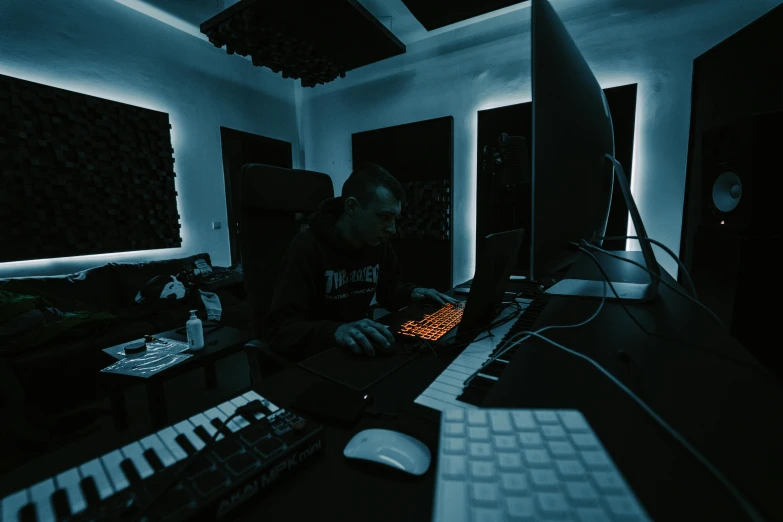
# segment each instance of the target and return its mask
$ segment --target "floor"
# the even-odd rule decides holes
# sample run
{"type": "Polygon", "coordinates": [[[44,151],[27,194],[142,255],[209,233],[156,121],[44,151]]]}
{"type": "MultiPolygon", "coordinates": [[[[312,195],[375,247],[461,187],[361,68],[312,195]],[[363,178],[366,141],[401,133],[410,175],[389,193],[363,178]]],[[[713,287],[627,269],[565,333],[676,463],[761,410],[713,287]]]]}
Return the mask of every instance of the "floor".
{"type": "MultiPolygon", "coordinates": [[[[0,477],[0,498],[98,456],[102,455],[123,445],[142,438],[153,432],[147,412],[146,396],[142,385],[127,391],[126,399],[128,407],[129,427],[119,432],[114,427],[111,417],[102,415],[95,423],[96,430],[66,446],[28,461],[22,466],[0,477]]],[[[245,354],[241,352],[216,362],[217,388],[207,389],[204,384],[203,373],[196,371],[180,376],[165,383],[165,391],[170,422],[174,422],[200,412],[235,396],[250,385],[249,370],[245,354]]],[[[103,403],[96,403],[95,406],[108,408],[108,400],[103,403]]]]}

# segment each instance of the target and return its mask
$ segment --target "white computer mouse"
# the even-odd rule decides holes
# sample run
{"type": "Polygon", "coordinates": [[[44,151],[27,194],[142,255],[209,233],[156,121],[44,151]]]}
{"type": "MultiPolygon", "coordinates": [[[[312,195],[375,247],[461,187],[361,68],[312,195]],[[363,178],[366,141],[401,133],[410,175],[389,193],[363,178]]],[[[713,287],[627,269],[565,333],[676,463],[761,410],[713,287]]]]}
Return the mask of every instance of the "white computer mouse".
{"type": "Polygon", "coordinates": [[[369,461],[388,466],[418,476],[422,475],[428,470],[431,460],[431,454],[428,447],[418,440],[405,434],[390,430],[380,429],[367,429],[356,434],[348,443],[344,449],[344,457],[369,461]]]}

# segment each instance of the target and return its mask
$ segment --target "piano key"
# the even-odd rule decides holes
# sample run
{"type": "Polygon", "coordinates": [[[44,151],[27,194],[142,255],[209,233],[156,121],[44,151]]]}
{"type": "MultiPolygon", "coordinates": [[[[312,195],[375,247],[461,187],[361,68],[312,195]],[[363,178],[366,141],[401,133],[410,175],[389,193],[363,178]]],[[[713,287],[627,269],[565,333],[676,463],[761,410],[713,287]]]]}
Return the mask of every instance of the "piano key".
{"type": "Polygon", "coordinates": [[[56,519],[59,520],[70,518],[72,515],[66,491],[62,489],[58,489],[52,494],[51,501],[56,519]]]}
{"type": "MultiPolygon", "coordinates": [[[[229,401],[238,408],[239,407],[247,405],[250,401],[243,396],[239,396],[229,401]]],[[[243,416],[239,416],[235,418],[243,422],[239,422],[240,430],[246,427],[251,423],[243,416]]]]}
{"type": "Polygon", "coordinates": [[[437,380],[431,384],[429,388],[443,392],[448,393],[453,396],[458,395],[462,390],[462,386],[457,386],[446,384],[437,380]]]}
{"type": "Polygon", "coordinates": [[[86,502],[79,486],[81,479],[77,468],[73,468],[61,473],[56,476],[56,484],[58,488],[65,490],[71,514],[77,514],[86,509],[86,502]]]}
{"type": "MultiPolygon", "coordinates": [[[[442,412],[446,410],[451,409],[455,407],[455,405],[430,397],[423,395],[419,395],[415,400],[416,403],[442,412]]],[[[460,408],[466,409],[471,406],[460,402],[460,408]]]]}
{"type": "Polygon", "coordinates": [[[147,450],[151,449],[154,450],[158,458],[163,464],[165,467],[169,467],[177,462],[177,461],[161,439],[159,438],[157,434],[152,434],[140,440],[141,447],[147,450]]]}
{"type": "MultiPolygon", "coordinates": [[[[431,388],[428,388],[421,394],[429,397],[434,398],[446,403],[451,404],[457,405],[458,403],[454,396],[431,388]]],[[[468,406],[464,405],[461,407],[465,408],[468,406]]]]}
{"type": "Polygon", "coordinates": [[[101,499],[104,499],[110,496],[115,492],[109,480],[99,459],[94,459],[85,463],[80,466],[80,473],[82,477],[91,477],[94,482],[101,499]]]}
{"type": "Polygon", "coordinates": [[[460,378],[455,378],[445,375],[446,371],[437,378],[435,382],[439,382],[459,388],[461,390],[464,384],[464,378],[458,379],[460,378]]]}
{"type": "MultiPolygon", "coordinates": [[[[236,406],[230,402],[226,402],[218,405],[218,409],[224,413],[227,417],[231,417],[236,412],[236,406]]],[[[236,421],[238,421],[238,417],[234,417],[231,421],[227,423],[227,427],[234,433],[238,431],[243,427],[241,423],[236,421]]],[[[246,420],[242,419],[246,424],[246,420]]]]}
{"type": "Polygon", "coordinates": [[[101,457],[101,461],[107,474],[110,479],[115,492],[118,492],[126,488],[130,485],[120,467],[120,463],[125,459],[119,450],[115,450],[101,457]]]}
{"type": "MultiPolygon", "coordinates": [[[[31,503],[35,504],[36,514],[36,519],[40,522],[50,522],[55,520],[55,515],[51,501],[51,497],[55,490],[57,489],[53,478],[49,478],[32,486],[29,490],[31,503]]],[[[3,518],[4,521],[8,519],[3,518]]]]}
{"type": "Polygon", "coordinates": [[[154,474],[154,471],[146,460],[143,455],[144,450],[138,442],[134,442],[121,448],[122,454],[128,459],[132,461],[141,479],[145,479],[154,474]]]}
{"type": "Polygon", "coordinates": [[[172,456],[177,462],[187,458],[187,454],[181,446],[175,440],[178,435],[178,433],[170,426],[157,432],[158,437],[160,438],[170,452],[172,456]]]}
{"type": "Polygon", "coordinates": [[[158,456],[155,449],[150,448],[144,450],[143,455],[146,461],[148,462],[155,472],[159,472],[165,470],[166,466],[161,460],[158,456]]]}
{"type": "Polygon", "coordinates": [[[98,506],[101,501],[101,497],[93,478],[89,476],[82,478],[79,485],[88,507],[98,506]]]}
{"type": "Polygon", "coordinates": [[[260,395],[256,392],[252,390],[241,395],[250,401],[255,400],[260,400],[264,405],[268,411],[265,415],[270,415],[279,409],[278,407],[260,395]]]}
{"type": "Polygon", "coordinates": [[[189,456],[195,455],[197,452],[196,448],[191,444],[189,440],[185,435],[180,433],[175,437],[175,441],[186,453],[189,456]]]}
{"type": "Polygon", "coordinates": [[[36,505],[31,502],[21,508],[18,513],[18,518],[19,522],[38,522],[37,511],[36,505]]]}
{"type": "MultiPolygon", "coordinates": [[[[222,421],[226,419],[226,415],[222,413],[219,409],[215,408],[210,408],[204,412],[204,416],[209,420],[211,425],[215,426],[215,420],[222,421]]],[[[224,438],[224,434],[220,433],[216,440],[219,441],[224,438]]]]}
{"type": "Polygon", "coordinates": [[[120,468],[123,473],[131,485],[142,483],[142,479],[139,472],[131,459],[126,458],[120,462],[120,468]]]}
{"type": "Polygon", "coordinates": [[[209,440],[204,442],[212,442],[212,437],[217,433],[217,429],[211,424],[209,419],[203,413],[199,413],[199,414],[192,416],[189,420],[197,429],[200,425],[204,431],[208,434],[209,440]]]}
{"type": "MultiPolygon", "coordinates": [[[[194,432],[205,444],[210,445],[213,443],[213,437],[210,433],[206,431],[203,425],[198,425],[194,427],[194,432]]],[[[215,432],[218,430],[213,426],[210,425],[215,432]]]]}
{"type": "Polygon", "coordinates": [[[2,509],[0,512],[3,516],[0,518],[3,522],[12,521],[16,521],[18,518],[19,512],[22,508],[24,506],[30,502],[28,491],[25,489],[12,494],[6,497],[2,501],[2,509]]]}
{"type": "Polygon", "coordinates": [[[174,429],[180,434],[185,436],[196,451],[199,451],[207,445],[192,431],[196,427],[188,420],[184,420],[174,425],[174,429]]]}

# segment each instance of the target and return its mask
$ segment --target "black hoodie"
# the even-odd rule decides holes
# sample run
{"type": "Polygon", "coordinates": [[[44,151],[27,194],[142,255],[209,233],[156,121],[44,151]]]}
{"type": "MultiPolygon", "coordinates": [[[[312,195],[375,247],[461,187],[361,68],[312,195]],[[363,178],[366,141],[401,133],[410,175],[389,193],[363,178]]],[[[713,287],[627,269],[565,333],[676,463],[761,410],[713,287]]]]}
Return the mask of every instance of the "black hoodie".
{"type": "Polygon", "coordinates": [[[366,318],[374,295],[378,303],[387,310],[397,310],[410,302],[412,291],[416,285],[402,283],[399,261],[391,245],[386,240],[375,246],[365,246],[359,249],[350,245],[334,225],[344,209],[341,197],[324,200],[309,221],[309,228],[302,230],[290,244],[283,259],[270,310],[263,323],[261,336],[276,350],[293,360],[300,360],[335,345],[334,334],[340,325],[366,318]]]}

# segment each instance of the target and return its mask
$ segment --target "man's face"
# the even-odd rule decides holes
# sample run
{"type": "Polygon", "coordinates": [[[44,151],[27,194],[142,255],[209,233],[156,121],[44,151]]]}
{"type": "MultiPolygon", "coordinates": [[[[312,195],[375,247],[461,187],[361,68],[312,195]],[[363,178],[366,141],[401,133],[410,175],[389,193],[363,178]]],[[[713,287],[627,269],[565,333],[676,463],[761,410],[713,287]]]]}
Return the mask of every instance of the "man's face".
{"type": "Polygon", "coordinates": [[[366,245],[375,246],[388,239],[396,232],[395,220],[399,217],[401,210],[401,204],[388,189],[379,186],[376,191],[376,197],[364,207],[357,205],[357,211],[355,215],[355,230],[360,241],[366,245]]]}

